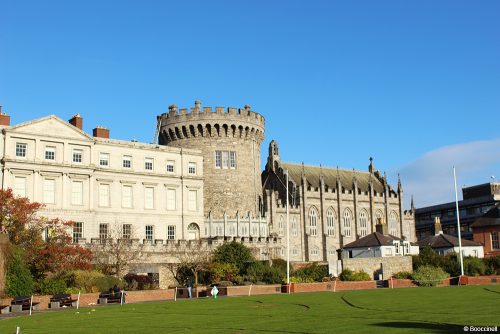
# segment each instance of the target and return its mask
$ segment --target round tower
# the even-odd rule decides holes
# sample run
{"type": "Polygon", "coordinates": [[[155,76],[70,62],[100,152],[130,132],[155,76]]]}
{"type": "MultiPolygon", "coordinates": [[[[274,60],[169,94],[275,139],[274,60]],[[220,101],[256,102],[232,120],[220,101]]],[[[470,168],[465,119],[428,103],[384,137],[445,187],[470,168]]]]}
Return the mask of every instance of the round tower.
{"type": "Polygon", "coordinates": [[[204,158],[203,168],[204,178],[204,212],[207,217],[210,211],[214,218],[221,218],[225,212],[230,218],[235,216],[237,211],[240,216],[246,217],[249,211],[253,217],[258,216],[262,193],[260,162],[260,146],[264,138],[265,121],[263,116],[251,110],[250,106],[246,105],[244,109],[217,107],[214,112],[211,107],[202,107],[200,101],[195,101],[195,107],[190,110],[186,109],[178,110],[176,105],[170,105],[169,112],[159,116],[160,125],[159,144],[201,150],[204,158]]]}

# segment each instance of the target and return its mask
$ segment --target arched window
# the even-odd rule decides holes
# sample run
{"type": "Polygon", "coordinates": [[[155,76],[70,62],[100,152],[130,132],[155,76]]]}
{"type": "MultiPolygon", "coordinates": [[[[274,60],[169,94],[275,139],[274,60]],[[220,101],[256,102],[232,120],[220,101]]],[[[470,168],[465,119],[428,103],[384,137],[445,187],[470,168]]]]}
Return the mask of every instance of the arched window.
{"type": "Polygon", "coordinates": [[[279,230],[278,232],[280,236],[283,236],[284,234],[284,217],[281,215],[279,219],[279,222],[278,226],[279,230]]]}
{"type": "Polygon", "coordinates": [[[368,233],[368,213],[364,209],[360,211],[359,220],[359,231],[360,237],[363,237],[367,235],[368,233]]]}
{"type": "Polygon", "coordinates": [[[335,234],[335,227],[337,220],[336,214],[334,210],[331,208],[330,207],[327,211],[327,235],[330,236],[334,236],[335,234]]]}
{"type": "Polygon", "coordinates": [[[317,234],[317,221],[318,215],[317,211],[314,207],[310,209],[309,214],[309,219],[310,235],[312,236],[316,236],[317,234]]]}
{"type": "Polygon", "coordinates": [[[391,211],[389,218],[389,234],[395,236],[397,236],[398,232],[397,228],[398,220],[398,216],[396,212],[395,211],[391,211]]]}
{"type": "Polygon", "coordinates": [[[345,209],[343,215],[343,224],[344,236],[349,237],[351,236],[351,227],[352,215],[350,210],[349,209],[345,209]]]}
{"type": "Polygon", "coordinates": [[[292,236],[296,236],[298,235],[298,231],[297,218],[294,216],[292,219],[291,226],[292,224],[292,236]]]}

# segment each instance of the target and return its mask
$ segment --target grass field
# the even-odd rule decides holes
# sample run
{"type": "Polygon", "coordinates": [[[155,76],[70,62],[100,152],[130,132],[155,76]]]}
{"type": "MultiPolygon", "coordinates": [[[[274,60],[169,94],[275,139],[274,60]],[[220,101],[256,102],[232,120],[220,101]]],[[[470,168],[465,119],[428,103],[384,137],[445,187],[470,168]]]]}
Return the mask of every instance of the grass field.
{"type": "Polygon", "coordinates": [[[16,326],[21,326],[22,334],[35,333],[62,333],[66,334],[93,333],[302,333],[463,333],[463,326],[500,326],[500,286],[464,286],[464,287],[388,289],[326,293],[293,294],[194,300],[184,300],[88,308],[81,308],[78,313],[73,309],[0,320],[0,333],[14,333],[16,326]]]}

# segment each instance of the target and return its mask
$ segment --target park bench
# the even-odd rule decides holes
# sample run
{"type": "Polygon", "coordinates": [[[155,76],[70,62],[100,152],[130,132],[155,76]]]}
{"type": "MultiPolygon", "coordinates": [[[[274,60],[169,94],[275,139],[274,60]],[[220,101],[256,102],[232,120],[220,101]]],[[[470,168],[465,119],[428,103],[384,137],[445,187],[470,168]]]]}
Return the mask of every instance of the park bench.
{"type": "Polygon", "coordinates": [[[0,305],[0,314],[6,314],[10,313],[10,305],[0,305]]]}
{"type": "Polygon", "coordinates": [[[77,299],[73,299],[71,298],[71,294],[61,293],[60,294],[56,294],[51,297],[50,300],[50,305],[49,303],[50,308],[70,307],[76,307],[77,299]]]}
{"type": "Polygon", "coordinates": [[[122,298],[122,292],[117,292],[105,291],[107,292],[102,292],[99,294],[99,298],[98,303],[103,305],[108,304],[116,303],[121,304],[122,298]]]}
{"type": "Polygon", "coordinates": [[[33,310],[35,310],[39,309],[39,302],[31,302],[31,296],[16,296],[11,302],[11,311],[14,312],[18,312],[28,310],[30,310],[30,305],[32,306],[33,310]]]}

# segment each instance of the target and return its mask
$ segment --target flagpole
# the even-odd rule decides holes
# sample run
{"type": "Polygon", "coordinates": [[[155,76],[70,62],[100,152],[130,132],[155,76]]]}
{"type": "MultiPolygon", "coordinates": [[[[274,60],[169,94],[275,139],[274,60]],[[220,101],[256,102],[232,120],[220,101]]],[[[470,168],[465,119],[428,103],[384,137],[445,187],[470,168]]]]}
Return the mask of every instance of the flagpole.
{"type": "Polygon", "coordinates": [[[458,230],[459,250],[460,260],[460,264],[461,276],[464,276],[463,261],[462,247],[461,240],[460,218],[459,214],[458,197],[458,195],[455,166],[453,166],[454,183],[455,191],[456,212],[458,230]]]}
{"type": "Polygon", "coordinates": [[[286,172],[286,223],[287,229],[286,227],[287,235],[287,288],[289,294],[290,292],[290,238],[289,217],[289,188],[288,190],[289,184],[289,180],[288,169],[286,172]]]}

